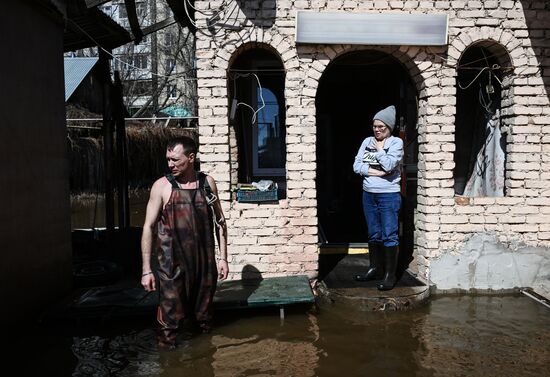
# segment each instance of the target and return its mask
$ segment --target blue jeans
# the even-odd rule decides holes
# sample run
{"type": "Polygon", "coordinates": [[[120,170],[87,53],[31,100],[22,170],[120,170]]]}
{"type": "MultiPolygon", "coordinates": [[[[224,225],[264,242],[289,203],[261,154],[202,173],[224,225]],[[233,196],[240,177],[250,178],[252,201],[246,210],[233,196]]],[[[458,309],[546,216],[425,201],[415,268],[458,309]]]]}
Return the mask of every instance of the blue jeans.
{"type": "Polygon", "coordinates": [[[369,242],[381,244],[385,246],[395,246],[399,245],[398,227],[399,212],[401,205],[401,196],[399,192],[393,193],[375,193],[363,192],[363,207],[368,229],[369,242]]]}

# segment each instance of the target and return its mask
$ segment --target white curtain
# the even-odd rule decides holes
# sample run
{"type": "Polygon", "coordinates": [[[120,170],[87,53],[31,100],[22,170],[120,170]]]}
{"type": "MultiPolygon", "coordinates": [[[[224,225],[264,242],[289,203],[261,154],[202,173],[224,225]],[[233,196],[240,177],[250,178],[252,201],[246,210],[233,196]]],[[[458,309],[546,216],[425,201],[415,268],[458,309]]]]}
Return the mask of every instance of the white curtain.
{"type": "Polygon", "coordinates": [[[477,156],[473,171],[466,185],[463,195],[469,197],[500,197],[504,196],[504,187],[505,155],[501,145],[500,113],[497,109],[494,115],[490,118],[486,125],[486,133],[487,137],[485,142],[477,156]]]}

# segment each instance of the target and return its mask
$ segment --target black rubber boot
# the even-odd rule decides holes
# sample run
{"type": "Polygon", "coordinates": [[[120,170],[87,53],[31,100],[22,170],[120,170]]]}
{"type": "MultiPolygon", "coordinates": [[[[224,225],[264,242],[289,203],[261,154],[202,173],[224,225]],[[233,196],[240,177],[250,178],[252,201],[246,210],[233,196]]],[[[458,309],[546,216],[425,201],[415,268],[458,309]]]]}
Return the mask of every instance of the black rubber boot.
{"type": "Polygon", "coordinates": [[[384,251],[385,273],[383,281],[379,284],[377,288],[382,291],[389,290],[393,289],[396,283],[396,273],[398,258],[399,251],[397,246],[388,246],[390,247],[383,246],[384,251]]]}
{"type": "Polygon", "coordinates": [[[383,245],[374,243],[369,243],[369,268],[365,274],[356,275],[355,278],[356,281],[361,281],[378,280],[382,279],[384,273],[383,268],[383,245]]]}

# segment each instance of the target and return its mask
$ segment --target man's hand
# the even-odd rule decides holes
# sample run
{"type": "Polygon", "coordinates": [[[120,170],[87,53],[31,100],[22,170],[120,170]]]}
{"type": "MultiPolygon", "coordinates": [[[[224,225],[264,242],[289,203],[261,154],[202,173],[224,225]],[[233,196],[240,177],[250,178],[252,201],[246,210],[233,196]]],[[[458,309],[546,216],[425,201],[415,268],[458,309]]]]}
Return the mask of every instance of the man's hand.
{"type": "Polygon", "coordinates": [[[374,176],[381,177],[386,175],[387,173],[383,171],[379,170],[369,166],[368,172],[368,176],[374,176]]]}
{"type": "Polygon", "coordinates": [[[228,275],[229,270],[228,266],[228,262],[225,260],[219,260],[218,265],[218,280],[222,281],[226,279],[228,275]]]}
{"type": "Polygon", "coordinates": [[[149,292],[157,290],[156,289],[156,282],[153,273],[149,273],[144,276],[142,276],[141,281],[141,283],[144,289],[149,292]]]}

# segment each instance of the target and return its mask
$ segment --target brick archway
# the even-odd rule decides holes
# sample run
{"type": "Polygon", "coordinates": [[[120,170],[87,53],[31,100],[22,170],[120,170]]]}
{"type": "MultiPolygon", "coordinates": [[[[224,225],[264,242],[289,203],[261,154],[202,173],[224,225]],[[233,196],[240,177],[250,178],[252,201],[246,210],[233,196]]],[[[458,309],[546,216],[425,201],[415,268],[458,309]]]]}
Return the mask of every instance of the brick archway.
{"type": "MultiPolygon", "coordinates": [[[[337,164],[352,161],[358,146],[353,143],[359,142],[367,135],[360,123],[368,124],[369,120],[365,118],[374,114],[374,107],[389,104],[384,102],[376,104],[377,95],[384,97],[391,96],[382,101],[389,100],[399,108],[407,129],[400,136],[406,139],[408,133],[412,133],[409,140],[416,140],[416,126],[420,116],[416,103],[420,102],[422,106],[428,106],[427,97],[415,102],[424,86],[424,79],[418,67],[405,50],[394,47],[333,46],[325,48],[325,55],[331,58],[324,61],[317,60],[313,62],[307,71],[302,90],[302,98],[309,97],[316,101],[317,111],[317,148],[321,148],[317,156],[318,167],[317,172],[318,213],[320,224],[320,240],[330,247],[331,244],[347,244],[360,249],[368,242],[364,226],[360,200],[360,182],[355,182],[356,175],[349,176],[346,171],[351,169],[351,164],[337,168],[332,161],[339,160],[337,164]],[[360,68],[354,74],[361,83],[372,82],[373,87],[365,87],[353,80],[340,88],[332,87],[335,82],[348,79],[332,77],[331,89],[327,90],[328,73],[342,75],[354,66],[364,64],[366,71],[360,68]],[[398,77],[394,83],[388,75],[388,80],[395,89],[383,93],[375,82],[379,77],[366,72],[372,64],[380,63],[381,59],[385,61],[377,70],[381,76],[393,71],[398,77]],[[337,101],[334,108],[344,108],[345,104],[338,102],[341,97],[349,98],[349,109],[359,108],[358,98],[363,97],[367,101],[355,115],[351,115],[347,112],[341,113],[337,110],[322,110],[330,104],[326,98],[336,92],[340,93],[333,99],[337,101]],[[374,96],[361,91],[361,86],[366,90],[378,88],[374,96]],[[347,146],[339,152],[333,151],[335,143],[347,146]],[[338,64],[351,58],[354,62],[344,63],[347,68],[338,69],[338,64]],[[336,122],[343,122],[340,128],[344,135],[332,126],[336,122]],[[342,185],[348,188],[349,192],[341,188],[342,185]],[[338,185],[330,182],[345,182],[338,185]],[[339,178],[331,177],[335,173],[339,178]]],[[[417,151],[414,144],[409,148],[411,176],[409,183],[409,200],[403,201],[407,213],[402,220],[406,220],[406,230],[402,245],[405,255],[410,255],[420,245],[413,245],[414,233],[413,215],[416,204],[416,177],[415,172],[417,151]]],[[[419,53],[418,49],[409,51],[412,57],[419,53]]]]}

